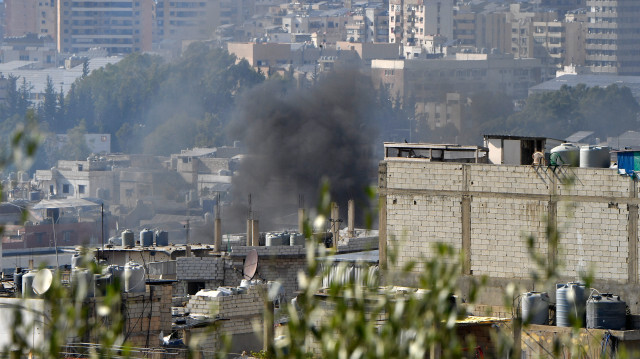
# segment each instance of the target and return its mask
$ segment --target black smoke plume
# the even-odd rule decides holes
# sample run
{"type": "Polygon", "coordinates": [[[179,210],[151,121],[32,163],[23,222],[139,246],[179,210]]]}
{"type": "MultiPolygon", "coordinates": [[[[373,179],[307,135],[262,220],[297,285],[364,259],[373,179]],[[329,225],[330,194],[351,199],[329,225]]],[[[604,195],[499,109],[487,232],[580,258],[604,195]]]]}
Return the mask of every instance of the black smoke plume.
{"type": "Polygon", "coordinates": [[[250,194],[254,217],[258,217],[261,230],[272,230],[297,224],[296,213],[300,198],[304,198],[304,207],[311,208],[315,207],[319,189],[324,180],[329,181],[332,199],[339,204],[346,225],[347,200],[354,199],[359,205],[368,204],[365,189],[375,181],[375,165],[372,152],[375,132],[372,117],[373,100],[372,87],[369,79],[355,71],[336,71],[323,78],[309,89],[298,89],[283,81],[269,81],[248,92],[239,103],[239,112],[235,122],[234,135],[242,140],[247,149],[247,156],[233,182],[234,211],[241,220],[247,219],[250,194]]]}

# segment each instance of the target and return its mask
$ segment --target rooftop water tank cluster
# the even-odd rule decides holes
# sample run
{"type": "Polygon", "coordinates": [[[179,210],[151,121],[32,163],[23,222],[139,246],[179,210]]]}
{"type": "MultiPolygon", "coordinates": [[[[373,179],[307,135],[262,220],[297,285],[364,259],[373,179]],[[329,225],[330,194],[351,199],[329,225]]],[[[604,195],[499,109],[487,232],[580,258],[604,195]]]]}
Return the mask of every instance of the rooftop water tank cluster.
{"type": "Polygon", "coordinates": [[[142,247],[159,246],[169,246],[169,235],[167,231],[160,230],[154,231],[146,228],[139,232],[139,238],[136,243],[134,232],[128,229],[123,231],[120,237],[113,237],[109,239],[109,244],[114,246],[133,247],[137,244],[142,247]]]}
{"type": "MultiPolygon", "coordinates": [[[[556,284],[556,314],[555,318],[557,327],[570,327],[575,325],[592,329],[624,330],[626,323],[626,304],[619,296],[608,293],[599,293],[593,288],[590,295],[584,284],[575,282],[556,284]]],[[[521,295],[521,315],[524,323],[543,325],[549,323],[549,311],[550,301],[547,292],[529,292],[521,295]]]]}
{"type": "MultiPolygon", "coordinates": [[[[144,293],[146,290],[146,272],[143,266],[135,262],[130,261],[123,266],[115,265],[110,265],[103,267],[101,273],[94,273],[91,267],[79,253],[72,255],[71,264],[71,274],[70,283],[76,290],[80,290],[84,295],[89,297],[100,294],[105,292],[108,286],[117,282],[123,292],[132,293],[144,293]]],[[[24,287],[24,275],[22,281],[24,287]]]]}
{"type": "Polygon", "coordinates": [[[296,232],[271,232],[266,234],[265,245],[268,246],[284,246],[305,245],[305,239],[303,234],[296,232]]]}
{"type": "Polygon", "coordinates": [[[572,143],[564,143],[551,149],[550,154],[557,154],[559,157],[557,165],[565,165],[573,167],[590,168],[609,168],[611,163],[610,156],[610,148],[605,146],[578,146],[572,143]]]}

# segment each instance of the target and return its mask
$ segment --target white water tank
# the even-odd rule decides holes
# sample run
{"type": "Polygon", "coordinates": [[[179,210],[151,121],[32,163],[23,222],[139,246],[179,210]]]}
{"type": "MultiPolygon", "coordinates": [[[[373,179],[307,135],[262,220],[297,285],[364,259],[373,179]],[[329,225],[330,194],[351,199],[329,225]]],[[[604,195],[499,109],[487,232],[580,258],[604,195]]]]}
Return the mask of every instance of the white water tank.
{"type": "Polygon", "coordinates": [[[146,291],[145,282],[145,272],[144,267],[137,263],[130,261],[124,267],[124,284],[125,292],[130,293],[142,293],[146,291]]]}
{"type": "Polygon", "coordinates": [[[23,298],[26,298],[35,297],[35,294],[33,290],[33,284],[36,274],[37,273],[33,271],[23,275],[22,280],[22,292],[23,298]]]}

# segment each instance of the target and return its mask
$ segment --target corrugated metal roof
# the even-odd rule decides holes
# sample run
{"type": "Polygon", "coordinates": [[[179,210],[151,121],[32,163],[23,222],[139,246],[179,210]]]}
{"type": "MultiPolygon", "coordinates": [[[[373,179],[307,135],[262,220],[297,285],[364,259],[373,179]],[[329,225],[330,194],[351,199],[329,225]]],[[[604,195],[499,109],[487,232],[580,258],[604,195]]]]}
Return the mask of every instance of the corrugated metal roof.
{"type": "Polygon", "coordinates": [[[584,84],[589,87],[593,87],[597,86],[602,87],[607,87],[611,85],[625,86],[629,88],[635,98],[640,98],[640,76],[627,76],[605,75],[564,75],[534,86],[529,89],[530,94],[559,90],[564,85],[574,87],[580,84],[584,84]]]}

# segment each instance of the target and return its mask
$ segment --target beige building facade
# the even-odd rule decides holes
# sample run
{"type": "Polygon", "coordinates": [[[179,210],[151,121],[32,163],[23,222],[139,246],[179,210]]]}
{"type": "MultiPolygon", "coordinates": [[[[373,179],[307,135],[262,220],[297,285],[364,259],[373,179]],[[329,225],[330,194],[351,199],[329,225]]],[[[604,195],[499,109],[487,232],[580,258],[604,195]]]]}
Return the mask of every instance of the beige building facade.
{"type": "Polygon", "coordinates": [[[151,50],[153,21],[153,0],[108,1],[88,0],[83,2],[69,1],[57,1],[57,47],[59,52],[74,53],[84,52],[97,47],[106,49],[109,54],[125,54],[151,50]]]}
{"type": "Polygon", "coordinates": [[[29,34],[36,34],[40,36],[50,36],[55,38],[56,34],[56,0],[5,0],[4,4],[5,8],[5,36],[14,37],[23,36],[29,34]]]}
{"type": "Polygon", "coordinates": [[[453,0],[389,0],[389,42],[395,43],[399,43],[403,46],[422,46],[424,43],[424,37],[430,35],[440,35],[445,37],[450,40],[453,39],[453,0]]]}

